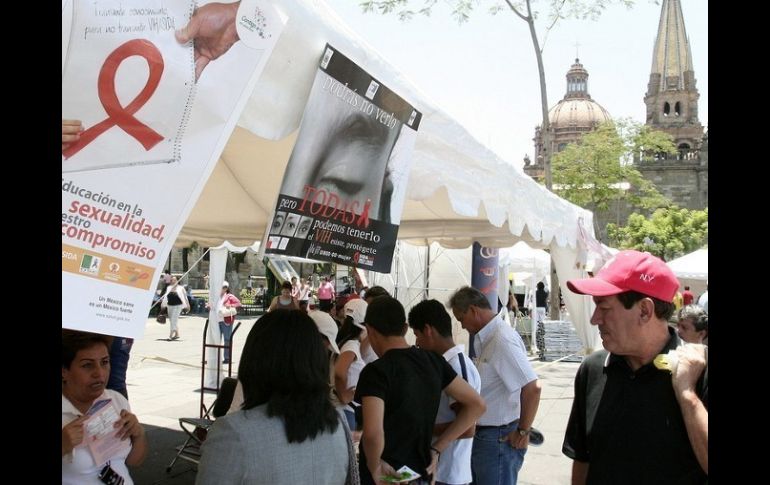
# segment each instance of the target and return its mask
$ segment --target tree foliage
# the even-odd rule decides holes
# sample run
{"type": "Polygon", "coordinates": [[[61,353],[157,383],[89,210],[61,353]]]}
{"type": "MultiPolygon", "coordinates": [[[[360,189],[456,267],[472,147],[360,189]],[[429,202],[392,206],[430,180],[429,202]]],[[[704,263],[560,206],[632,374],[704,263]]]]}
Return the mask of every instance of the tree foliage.
{"type": "MultiPolygon", "coordinates": [[[[571,18],[596,20],[607,7],[612,4],[619,4],[629,7],[633,6],[635,0],[550,0],[541,2],[521,0],[514,0],[492,1],[483,2],[479,0],[449,0],[445,2],[452,7],[452,16],[460,23],[468,21],[472,12],[476,8],[486,8],[489,13],[496,14],[508,9],[523,18],[527,17],[528,3],[537,4],[547,4],[549,29],[560,19],[571,18]]],[[[409,20],[416,15],[430,16],[438,0],[364,0],[360,3],[365,12],[378,12],[382,14],[388,14],[395,13],[402,20],[409,20]]],[[[533,19],[540,17],[540,12],[536,9],[532,9],[533,19]]]]}
{"type": "Polygon", "coordinates": [[[633,165],[634,158],[646,159],[658,153],[675,153],[676,149],[670,135],[629,120],[602,123],[593,131],[587,133],[576,143],[571,143],[562,151],[553,156],[554,192],[577,205],[594,210],[607,210],[611,202],[624,199],[633,206],[645,209],[652,209],[670,205],[670,201],[661,195],[650,181],[649,183],[633,165]]]}
{"type": "Polygon", "coordinates": [[[708,208],[701,210],[691,210],[675,207],[657,209],[650,218],[637,213],[631,214],[625,227],[619,227],[614,224],[608,224],[607,229],[610,239],[615,247],[622,249],[635,249],[649,252],[667,261],[689,253],[708,245],[708,208]]]}

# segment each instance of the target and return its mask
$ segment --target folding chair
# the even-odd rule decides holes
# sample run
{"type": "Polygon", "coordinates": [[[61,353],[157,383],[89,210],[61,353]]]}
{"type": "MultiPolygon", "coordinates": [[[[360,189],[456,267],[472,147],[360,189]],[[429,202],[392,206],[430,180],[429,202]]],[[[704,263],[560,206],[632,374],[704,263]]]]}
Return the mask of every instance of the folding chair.
{"type": "Polygon", "coordinates": [[[197,465],[201,459],[200,447],[205,440],[209,429],[213,424],[215,419],[225,415],[229,409],[232,402],[234,393],[237,383],[237,379],[230,377],[226,377],[222,380],[217,397],[210,409],[202,418],[179,418],[179,422],[180,426],[187,436],[186,441],[181,445],[177,447],[177,453],[173,460],[166,468],[166,472],[170,473],[176,462],[180,459],[188,461],[197,465]],[[210,415],[214,418],[210,420],[210,415]]]}

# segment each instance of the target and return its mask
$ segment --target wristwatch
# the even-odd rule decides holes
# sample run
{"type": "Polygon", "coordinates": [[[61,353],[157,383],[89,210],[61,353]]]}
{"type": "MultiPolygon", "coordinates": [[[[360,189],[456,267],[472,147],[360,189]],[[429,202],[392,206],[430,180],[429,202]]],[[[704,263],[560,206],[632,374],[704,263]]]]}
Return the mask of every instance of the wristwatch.
{"type": "Polygon", "coordinates": [[[517,431],[520,436],[528,436],[530,433],[532,428],[528,429],[517,428],[517,431]]]}

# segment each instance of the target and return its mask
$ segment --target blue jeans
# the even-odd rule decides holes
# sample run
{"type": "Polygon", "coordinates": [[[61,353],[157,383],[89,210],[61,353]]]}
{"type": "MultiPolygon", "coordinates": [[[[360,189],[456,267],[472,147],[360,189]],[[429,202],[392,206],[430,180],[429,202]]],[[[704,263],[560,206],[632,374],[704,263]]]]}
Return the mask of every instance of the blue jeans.
{"type": "Polygon", "coordinates": [[[514,449],[505,438],[509,433],[517,428],[518,420],[506,426],[498,428],[477,428],[474,438],[472,452],[472,473],[474,485],[515,485],[526,454],[526,449],[514,449]]]}
{"type": "Polygon", "coordinates": [[[224,352],[224,360],[229,361],[231,357],[230,353],[230,349],[232,332],[232,325],[228,325],[223,321],[219,321],[219,327],[223,337],[224,337],[224,343],[225,347],[224,352]]]}
{"type": "Polygon", "coordinates": [[[357,427],[356,424],[355,413],[352,411],[345,409],[344,412],[349,428],[351,431],[355,431],[357,427]]]}

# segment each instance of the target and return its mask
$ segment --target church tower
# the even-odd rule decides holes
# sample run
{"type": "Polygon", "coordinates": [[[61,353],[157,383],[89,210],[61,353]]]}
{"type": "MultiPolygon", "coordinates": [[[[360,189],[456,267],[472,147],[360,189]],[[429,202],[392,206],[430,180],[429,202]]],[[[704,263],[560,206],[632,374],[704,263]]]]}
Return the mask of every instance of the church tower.
{"type": "Polygon", "coordinates": [[[677,154],[645,162],[637,162],[637,167],[643,175],[654,183],[662,193],[682,207],[700,209],[707,207],[707,191],[708,157],[701,154],[703,148],[707,149],[707,143],[703,146],[704,130],[698,118],[698,95],[690,45],[686,32],[680,0],[663,0],[657,35],[654,47],[651,72],[644,100],[646,107],[646,124],[671,135],[678,150],[677,154]]]}

